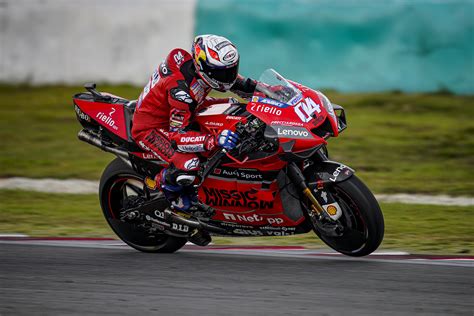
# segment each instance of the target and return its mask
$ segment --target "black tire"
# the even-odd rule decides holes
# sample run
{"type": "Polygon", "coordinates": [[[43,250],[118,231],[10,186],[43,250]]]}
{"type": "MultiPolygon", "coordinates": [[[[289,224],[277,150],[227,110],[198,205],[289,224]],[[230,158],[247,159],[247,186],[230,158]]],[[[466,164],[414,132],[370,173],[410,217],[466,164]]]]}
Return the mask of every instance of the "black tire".
{"type": "MultiPolygon", "coordinates": [[[[120,159],[116,157],[106,168],[101,176],[99,193],[100,203],[105,219],[117,236],[128,245],[142,252],[155,253],[172,253],[183,247],[187,243],[187,238],[182,238],[170,236],[164,234],[156,235],[149,235],[144,229],[137,229],[136,224],[126,223],[119,219],[119,211],[123,204],[123,198],[131,188],[137,195],[144,194],[143,187],[143,183],[144,177],[135,172],[134,170],[120,159]]],[[[166,203],[164,203],[162,208],[166,208],[166,203]]]]}
{"type": "Polygon", "coordinates": [[[384,220],[382,212],[377,201],[371,192],[360,179],[353,175],[348,179],[339,183],[335,183],[330,190],[342,209],[343,213],[339,221],[345,228],[343,235],[338,237],[332,237],[326,236],[315,230],[319,238],[331,248],[345,255],[359,257],[368,255],[377,249],[383,240],[384,232],[384,220]]]}

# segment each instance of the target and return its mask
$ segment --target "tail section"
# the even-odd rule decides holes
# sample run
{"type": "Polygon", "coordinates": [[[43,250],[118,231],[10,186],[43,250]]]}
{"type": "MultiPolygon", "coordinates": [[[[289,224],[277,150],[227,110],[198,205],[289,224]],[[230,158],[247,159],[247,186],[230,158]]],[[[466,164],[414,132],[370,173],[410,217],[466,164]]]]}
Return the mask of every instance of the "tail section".
{"type": "Polygon", "coordinates": [[[131,121],[134,109],[133,103],[125,99],[107,94],[102,94],[95,90],[95,84],[86,84],[85,88],[90,92],[86,93],[81,93],[74,96],[74,103],[77,116],[78,119],[85,128],[92,128],[101,126],[122,139],[128,141],[132,140],[130,135],[131,121]]]}

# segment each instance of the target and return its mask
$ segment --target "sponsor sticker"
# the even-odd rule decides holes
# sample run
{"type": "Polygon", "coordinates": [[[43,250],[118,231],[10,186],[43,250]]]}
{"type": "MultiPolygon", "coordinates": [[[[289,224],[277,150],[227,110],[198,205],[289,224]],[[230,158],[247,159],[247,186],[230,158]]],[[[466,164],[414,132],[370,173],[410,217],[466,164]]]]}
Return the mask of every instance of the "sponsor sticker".
{"type": "Polygon", "coordinates": [[[227,41],[223,41],[219,43],[215,46],[216,50],[218,50],[218,51],[223,48],[227,46],[231,45],[231,42],[227,41]]]}
{"type": "Polygon", "coordinates": [[[238,116],[226,116],[226,119],[231,120],[242,120],[242,117],[238,116]]]}
{"type": "Polygon", "coordinates": [[[271,115],[281,116],[282,112],[278,107],[270,106],[259,104],[257,105],[251,105],[253,106],[249,109],[252,111],[264,113],[273,114],[271,115]]]}
{"type": "Polygon", "coordinates": [[[179,145],[178,144],[177,149],[184,152],[200,152],[204,150],[204,148],[203,144],[196,144],[194,145],[179,145]]]}
{"type": "Polygon", "coordinates": [[[263,175],[258,170],[246,169],[248,170],[236,169],[220,168],[216,168],[213,172],[214,175],[217,175],[221,177],[249,181],[256,181],[260,182],[263,181],[263,175]]]}
{"type": "Polygon", "coordinates": [[[180,141],[183,142],[187,143],[191,142],[192,143],[196,142],[200,142],[204,141],[206,136],[192,136],[184,137],[185,136],[181,137],[180,141]]]}
{"type": "Polygon", "coordinates": [[[142,158],[145,159],[155,159],[156,161],[157,157],[156,156],[150,153],[142,153],[142,158]]]}
{"type": "Polygon", "coordinates": [[[321,197],[325,202],[326,204],[328,201],[327,193],[325,191],[321,191],[320,195],[321,197]]]}
{"type": "Polygon", "coordinates": [[[116,111],[116,110],[113,106],[112,109],[109,113],[108,115],[102,112],[97,113],[96,117],[98,120],[103,122],[110,127],[115,130],[118,130],[118,126],[115,125],[115,121],[113,120],[112,116],[116,111]]]}
{"type": "Polygon", "coordinates": [[[153,190],[157,188],[157,182],[153,179],[149,177],[146,177],[144,183],[145,181],[145,184],[148,188],[153,190]]]}
{"type": "Polygon", "coordinates": [[[312,139],[313,137],[307,129],[303,127],[278,126],[273,126],[272,124],[272,128],[276,131],[278,136],[284,138],[308,139],[312,139]]]}
{"type": "Polygon", "coordinates": [[[235,234],[253,236],[285,236],[294,235],[294,232],[274,231],[266,231],[250,229],[234,229],[233,231],[235,234]]]}
{"type": "Polygon", "coordinates": [[[281,224],[284,222],[283,218],[279,217],[264,217],[257,214],[248,215],[244,214],[224,213],[223,212],[224,219],[227,220],[243,222],[250,223],[260,222],[265,221],[269,224],[281,224]]]}
{"type": "MultiPolygon", "coordinates": [[[[161,135],[155,132],[153,132],[146,136],[145,140],[151,144],[156,148],[165,156],[170,159],[173,154],[174,154],[174,151],[169,140],[162,135],[161,135]]],[[[144,148],[149,150],[158,156],[161,156],[147,146],[141,141],[138,143],[144,148]]]]}
{"type": "Polygon", "coordinates": [[[294,126],[303,126],[304,124],[300,122],[284,121],[273,121],[269,124],[272,125],[277,125],[294,126]]]}
{"type": "Polygon", "coordinates": [[[181,51],[179,51],[173,56],[174,60],[179,67],[184,60],[184,57],[181,51]]]}
{"type": "Polygon", "coordinates": [[[336,220],[340,218],[342,214],[342,210],[341,209],[337,203],[330,203],[332,204],[324,205],[322,206],[330,217],[334,220],[336,220]]]}
{"type": "Polygon", "coordinates": [[[333,176],[328,179],[334,182],[336,182],[337,178],[341,172],[345,169],[346,169],[346,166],[342,165],[338,166],[332,174],[332,175],[333,176]]]}
{"type": "Polygon", "coordinates": [[[186,92],[182,90],[177,91],[173,92],[172,92],[174,99],[190,104],[191,103],[193,103],[193,100],[191,96],[186,92]]]}
{"type": "Polygon", "coordinates": [[[210,121],[206,122],[205,121],[204,125],[211,126],[221,127],[225,124],[222,123],[216,122],[208,122],[210,121]]]}
{"type": "Polygon", "coordinates": [[[203,86],[198,82],[200,81],[196,81],[196,82],[192,84],[190,89],[196,101],[197,99],[198,103],[201,103],[203,101],[205,93],[203,86]]]}
{"type": "Polygon", "coordinates": [[[319,114],[321,111],[320,105],[313,101],[311,98],[307,97],[307,98],[299,103],[294,107],[294,111],[303,122],[309,122],[312,118],[312,116],[315,112],[319,114]]]}
{"type": "Polygon", "coordinates": [[[160,78],[160,74],[158,70],[156,70],[153,74],[152,76],[151,87],[152,88],[156,85],[160,78]]]}
{"type": "Polygon", "coordinates": [[[212,206],[244,207],[248,208],[259,209],[268,209],[274,207],[274,201],[265,201],[258,199],[257,195],[258,191],[250,190],[246,191],[232,190],[213,188],[202,186],[205,197],[205,204],[212,206]]]}
{"type": "Polygon", "coordinates": [[[178,231],[187,233],[188,231],[189,233],[189,226],[181,224],[172,223],[172,229],[178,231]]]}
{"type": "Polygon", "coordinates": [[[336,215],[337,211],[337,208],[333,205],[329,205],[326,210],[327,211],[329,215],[332,215],[330,216],[336,215]]]}
{"type": "Polygon", "coordinates": [[[223,60],[225,61],[229,61],[233,60],[236,56],[236,52],[234,51],[230,51],[224,55],[223,60]]]}
{"type": "Polygon", "coordinates": [[[256,102],[263,103],[275,106],[281,108],[285,108],[289,106],[288,104],[284,103],[268,98],[254,96],[253,98],[252,96],[252,102],[256,102]]]}
{"type": "Polygon", "coordinates": [[[89,116],[81,111],[81,110],[75,103],[74,105],[75,111],[80,119],[84,120],[88,122],[91,122],[91,120],[89,116]]]}
{"type": "Polygon", "coordinates": [[[193,170],[197,168],[198,168],[199,164],[199,159],[197,158],[192,158],[184,163],[184,168],[187,170],[193,170]]]}

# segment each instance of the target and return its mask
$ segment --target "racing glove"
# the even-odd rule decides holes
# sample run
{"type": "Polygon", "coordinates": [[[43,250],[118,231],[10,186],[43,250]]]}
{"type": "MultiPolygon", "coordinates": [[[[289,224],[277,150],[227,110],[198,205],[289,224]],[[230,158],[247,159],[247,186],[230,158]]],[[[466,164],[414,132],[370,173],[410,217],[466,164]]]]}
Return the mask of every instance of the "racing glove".
{"type": "Polygon", "coordinates": [[[235,148],[239,140],[239,139],[238,135],[230,130],[223,130],[217,137],[217,145],[228,150],[231,150],[235,148]]]}

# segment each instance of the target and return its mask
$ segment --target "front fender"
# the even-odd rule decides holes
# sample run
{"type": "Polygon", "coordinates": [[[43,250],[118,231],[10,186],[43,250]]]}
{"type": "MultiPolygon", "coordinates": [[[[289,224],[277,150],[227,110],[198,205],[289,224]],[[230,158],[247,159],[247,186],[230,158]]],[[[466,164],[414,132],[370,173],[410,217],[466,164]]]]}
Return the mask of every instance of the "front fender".
{"type": "Polygon", "coordinates": [[[311,187],[314,186],[323,184],[324,186],[345,181],[352,176],[355,172],[353,169],[341,163],[327,160],[323,161],[314,162],[314,164],[307,167],[303,172],[307,182],[307,185],[311,187]]]}

